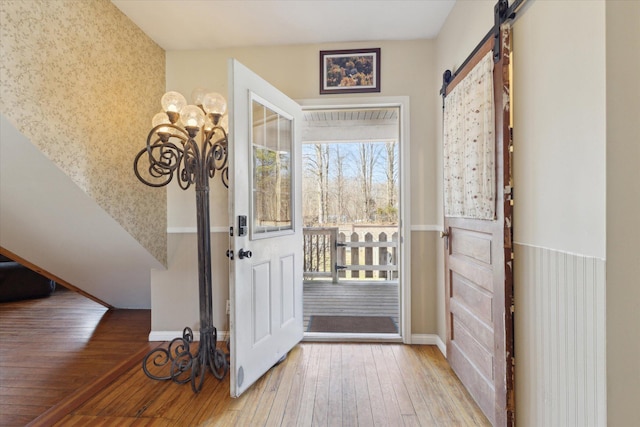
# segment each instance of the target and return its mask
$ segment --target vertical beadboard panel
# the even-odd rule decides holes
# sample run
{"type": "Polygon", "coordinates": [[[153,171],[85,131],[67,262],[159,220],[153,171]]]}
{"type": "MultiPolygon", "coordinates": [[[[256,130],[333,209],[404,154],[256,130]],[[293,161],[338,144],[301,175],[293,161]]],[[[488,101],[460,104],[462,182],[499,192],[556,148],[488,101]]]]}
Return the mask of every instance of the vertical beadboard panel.
{"type": "Polygon", "coordinates": [[[606,422],[605,264],[605,260],[532,246],[517,244],[515,256],[516,392],[516,417],[518,426],[605,426],[606,422]]]}

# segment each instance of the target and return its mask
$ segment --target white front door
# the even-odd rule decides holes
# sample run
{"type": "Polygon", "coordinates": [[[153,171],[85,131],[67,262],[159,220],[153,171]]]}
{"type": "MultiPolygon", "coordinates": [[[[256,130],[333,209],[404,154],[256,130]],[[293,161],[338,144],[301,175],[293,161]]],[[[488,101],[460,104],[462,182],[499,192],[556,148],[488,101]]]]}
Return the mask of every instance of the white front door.
{"type": "Polygon", "coordinates": [[[231,396],[237,397],[282,358],[303,338],[302,273],[303,242],[302,238],[300,125],[302,114],[300,106],[237,61],[232,58],[229,62],[229,95],[230,117],[229,152],[229,204],[232,235],[230,242],[234,257],[230,264],[230,378],[231,396]]]}

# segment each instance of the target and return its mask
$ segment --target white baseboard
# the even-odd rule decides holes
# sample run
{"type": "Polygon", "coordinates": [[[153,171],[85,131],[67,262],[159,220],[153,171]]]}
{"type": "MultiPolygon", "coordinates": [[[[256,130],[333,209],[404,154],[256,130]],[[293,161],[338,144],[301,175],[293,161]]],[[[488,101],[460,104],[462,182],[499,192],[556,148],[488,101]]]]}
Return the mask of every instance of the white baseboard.
{"type": "Polygon", "coordinates": [[[446,346],[439,336],[436,334],[412,334],[411,339],[411,344],[426,345],[434,345],[438,347],[438,348],[446,359],[446,346]]]}
{"type": "Polygon", "coordinates": [[[441,339],[438,335],[437,337],[437,346],[445,358],[447,357],[447,350],[446,345],[441,339]]]}
{"type": "MultiPolygon", "coordinates": [[[[153,342],[154,341],[170,341],[176,338],[182,337],[183,331],[151,331],[148,340],[153,342]]],[[[226,331],[217,331],[217,341],[225,341],[225,339],[228,335],[226,331]]],[[[195,341],[199,341],[200,339],[199,331],[193,331],[194,336],[193,339],[195,341]]]]}
{"type": "MultiPolygon", "coordinates": [[[[442,354],[446,357],[446,346],[439,336],[436,334],[411,334],[411,344],[420,345],[436,345],[442,354]]],[[[149,335],[149,341],[170,341],[178,337],[182,337],[182,331],[152,331],[149,335]]],[[[218,331],[218,341],[224,341],[228,334],[226,331],[218,331]]],[[[194,331],[194,341],[200,341],[199,331],[194,331]]],[[[316,339],[305,339],[305,341],[313,341],[316,339]]]]}

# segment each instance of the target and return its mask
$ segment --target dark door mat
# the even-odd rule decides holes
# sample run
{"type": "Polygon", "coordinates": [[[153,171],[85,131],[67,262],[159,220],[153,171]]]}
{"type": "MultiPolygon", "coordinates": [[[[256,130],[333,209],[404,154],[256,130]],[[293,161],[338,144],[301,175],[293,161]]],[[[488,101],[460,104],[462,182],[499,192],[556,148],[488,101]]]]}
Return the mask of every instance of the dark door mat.
{"type": "Polygon", "coordinates": [[[398,333],[397,327],[391,317],[357,316],[311,316],[309,322],[307,330],[309,332],[348,333],[398,333]]]}

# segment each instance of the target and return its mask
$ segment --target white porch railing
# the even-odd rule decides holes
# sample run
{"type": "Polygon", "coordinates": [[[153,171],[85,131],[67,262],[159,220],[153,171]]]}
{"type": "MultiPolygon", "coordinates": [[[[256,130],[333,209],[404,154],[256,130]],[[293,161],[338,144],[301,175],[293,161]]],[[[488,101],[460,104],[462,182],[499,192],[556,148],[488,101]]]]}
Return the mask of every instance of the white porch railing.
{"type": "MultiPolygon", "coordinates": [[[[376,279],[391,280],[397,279],[397,249],[398,233],[396,232],[390,234],[384,231],[378,232],[376,237],[371,231],[363,233],[354,232],[348,235],[339,231],[339,227],[324,227],[320,228],[304,228],[304,274],[305,280],[310,280],[320,277],[330,278],[336,284],[340,279],[361,280],[372,280],[376,279]]],[[[375,225],[369,228],[375,230],[375,225]]]]}

